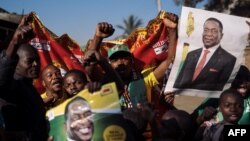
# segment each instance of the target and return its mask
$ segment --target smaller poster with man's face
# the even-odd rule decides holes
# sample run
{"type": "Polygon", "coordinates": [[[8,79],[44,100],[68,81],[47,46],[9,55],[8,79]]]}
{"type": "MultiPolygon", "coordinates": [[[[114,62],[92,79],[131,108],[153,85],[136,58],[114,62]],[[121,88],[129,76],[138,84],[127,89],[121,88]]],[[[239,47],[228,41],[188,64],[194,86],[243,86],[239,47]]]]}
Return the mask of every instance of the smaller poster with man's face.
{"type": "Polygon", "coordinates": [[[110,84],[103,85],[100,91],[93,93],[89,93],[87,89],[80,92],[75,96],[67,100],[61,104],[47,111],[47,116],[49,121],[50,127],[50,131],[49,135],[53,137],[53,141],[106,141],[110,140],[115,141],[134,140],[131,135],[130,131],[131,132],[122,115],[118,94],[115,83],[108,83],[110,84]]]}
{"type": "Polygon", "coordinates": [[[179,24],[179,37],[177,45],[175,62],[174,63],[164,92],[176,92],[176,94],[210,97],[218,97],[221,92],[222,91],[229,88],[238,71],[242,61],[244,50],[247,45],[247,41],[249,30],[249,25],[245,22],[250,20],[250,19],[224,14],[192,8],[183,7],[179,24]]]}

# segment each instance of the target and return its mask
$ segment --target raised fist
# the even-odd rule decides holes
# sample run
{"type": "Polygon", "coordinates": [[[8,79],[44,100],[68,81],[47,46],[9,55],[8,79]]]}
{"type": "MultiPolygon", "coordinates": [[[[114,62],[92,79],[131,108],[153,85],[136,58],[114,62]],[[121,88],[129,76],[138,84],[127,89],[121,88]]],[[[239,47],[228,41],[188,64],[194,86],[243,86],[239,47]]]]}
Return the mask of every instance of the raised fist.
{"type": "Polygon", "coordinates": [[[97,24],[95,36],[103,38],[106,38],[110,36],[114,33],[115,30],[112,25],[106,22],[102,22],[97,24]]]}

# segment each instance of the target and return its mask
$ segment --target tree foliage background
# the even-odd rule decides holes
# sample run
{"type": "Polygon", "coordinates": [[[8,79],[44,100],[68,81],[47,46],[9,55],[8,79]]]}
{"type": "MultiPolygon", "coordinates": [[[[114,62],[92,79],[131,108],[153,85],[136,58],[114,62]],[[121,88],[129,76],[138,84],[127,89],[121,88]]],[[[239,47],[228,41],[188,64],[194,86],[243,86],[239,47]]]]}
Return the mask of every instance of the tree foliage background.
{"type": "Polygon", "coordinates": [[[141,26],[142,26],[143,22],[142,23],[142,19],[140,19],[137,17],[133,15],[130,15],[126,18],[128,19],[123,19],[123,25],[117,25],[116,27],[122,30],[123,30],[123,34],[120,36],[116,38],[125,38],[129,35],[137,28],[141,26]]]}

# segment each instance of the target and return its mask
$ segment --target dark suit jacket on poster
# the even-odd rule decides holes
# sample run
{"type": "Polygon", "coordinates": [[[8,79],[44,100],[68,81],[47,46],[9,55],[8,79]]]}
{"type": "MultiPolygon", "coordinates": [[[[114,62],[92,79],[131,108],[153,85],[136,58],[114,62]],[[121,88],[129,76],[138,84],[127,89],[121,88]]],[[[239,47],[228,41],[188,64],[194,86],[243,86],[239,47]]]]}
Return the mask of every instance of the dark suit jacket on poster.
{"type": "Polygon", "coordinates": [[[201,71],[200,73],[194,81],[192,81],[192,79],[195,69],[197,63],[202,52],[202,48],[189,52],[176,80],[174,86],[174,88],[187,88],[191,89],[208,90],[212,91],[223,90],[224,85],[225,85],[229,78],[233,70],[236,61],[236,57],[235,57],[229,53],[220,46],[214,53],[211,57],[210,59],[201,71]]]}

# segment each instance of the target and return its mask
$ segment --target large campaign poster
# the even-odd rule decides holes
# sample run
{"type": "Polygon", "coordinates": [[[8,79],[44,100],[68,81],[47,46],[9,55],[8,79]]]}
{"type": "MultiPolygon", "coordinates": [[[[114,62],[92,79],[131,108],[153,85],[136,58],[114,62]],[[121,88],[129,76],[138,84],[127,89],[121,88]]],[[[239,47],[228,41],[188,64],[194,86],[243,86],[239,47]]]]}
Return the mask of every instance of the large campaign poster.
{"type": "Polygon", "coordinates": [[[110,84],[103,85],[100,91],[93,93],[89,93],[87,89],[84,90],[75,96],[67,100],[63,103],[54,108],[47,111],[47,115],[50,125],[50,136],[53,136],[53,141],[64,141],[72,139],[76,140],[80,140],[89,139],[96,141],[121,141],[128,140],[126,141],[134,140],[131,135],[129,127],[127,123],[122,117],[120,104],[118,94],[115,83],[108,83],[110,84]]]}
{"type": "Polygon", "coordinates": [[[164,92],[174,92],[177,94],[208,97],[218,97],[222,91],[229,88],[238,71],[242,61],[244,50],[247,45],[247,39],[249,31],[249,27],[245,21],[250,21],[250,19],[219,13],[198,9],[183,7],[179,24],[179,37],[177,45],[175,61],[174,61],[170,75],[164,92]]]}

